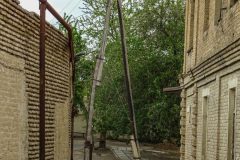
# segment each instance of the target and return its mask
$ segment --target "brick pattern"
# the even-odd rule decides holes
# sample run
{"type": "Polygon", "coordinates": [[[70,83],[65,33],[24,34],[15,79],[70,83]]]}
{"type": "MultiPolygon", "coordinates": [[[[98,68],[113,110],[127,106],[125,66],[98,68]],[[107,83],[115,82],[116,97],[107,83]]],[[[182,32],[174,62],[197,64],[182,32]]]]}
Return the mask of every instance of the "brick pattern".
{"type": "MultiPolygon", "coordinates": [[[[240,75],[239,77],[240,73],[239,71],[235,73],[230,75],[225,76],[221,78],[221,97],[222,97],[220,101],[221,101],[220,106],[220,123],[219,130],[220,128],[219,141],[219,149],[218,156],[219,160],[227,159],[227,150],[228,148],[226,144],[227,144],[228,140],[228,106],[227,108],[229,101],[229,93],[228,82],[234,78],[238,77],[238,82],[237,89],[239,89],[240,87],[239,82],[240,75]]],[[[239,159],[240,157],[240,151],[239,153],[240,145],[240,141],[239,137],[240,133],[239,127],[236,127],[237,131],[236,136],[236,146],[237,144],[236,153],[237,151],[236,155],[239,159]]],[[[237,91],[236,99],[237,101],[237,119],[236,126],[239,126],[240,123],[239,118],[240,120],[239,112],[240,110],[239,110],[240,98],[239,91],[237,91]]]]}
{"type": "Polygon", "coordinates": [[[187,91],[186,106],[187,110],[186,108],[186,125],[185,142],[185,159],[191,159],[191,158],[192,152],[191,154],[192,148],[192,140],[191,142],[192,137],[191,120],[190,121],[191,117],[191,111],[190,111],[192,107],[192,88],[189,88],[187,91]]]}
{"type": "Polygon", "coordinates": [[[181,160],[184,160],[185,158],[185,140],[186,134],[185,136],[186,132],[186,121],[187,123],[186,118],[186,91],[184,88],[181,93],[181,99],[182,97],[181,106],[181,110],[180,114],[181,118],[180,122],[181,130],[180,128],[181,140],[181,149],[180,147],[181,160]]]}
{"type": "Polygon", "coordinates": [[[26,133],[27,133],[27,103],[25,95],[24,96],[26,86],[25,85],[24,64],[23,60],[7,54],[1,53],[0,64],[0,124],[0,149],[1,147],[0,155],[0,159],[7,160],[16,160],[16,158],[23,160],[27,155],[27,146],[28,146],[26,133]]]}
{"type": "MultiPolygon", "coordinates": [[[[228,5],[227,0],[223,2],[222,7],[226,7],[226,9],[223,9],[221,13],[221,19],[216,25],[215,21],[216,15],[215,11],[217,0],[210,1],[210,8],[209,27],[207,31],[204,31],[204,26],[205,4],[205,0],[200,0],[199,2],[195,1],[195,11],[194,15],[195,17],[194,26],[189,26],[189,24],[186,26],[187,30],[186,29],[185,48],[189,45],[189,33],[187,32],[191,32],[190,27],[194,28],[193,34],[194,38],[193,51],[191,55],[187,54],[187,49],[185,49],[185,57],[186,65],[185,63],[186,72],[193,68],[197,65],[206,60],[232,43],[237,40],[240,36],[239,23],[240,25],[240,3],[238,2],[233,6],[231,7],[228,5]]],[[[190,9],[186,11],[187,15],[191,13],[190,9]]],[[[187,4],[192,2],[191,0],[187,0],[187,4]]],[[[187,16],[189,22],[190,20],[190,16],[187,16]]]]}
{"type": "Polygon", "coordinates": [[[64,104],[57,104],[55,108],[55,118],[54,116],[55,124],[55,133],[54,138],[55,136],[54,147],[54,159],[57,160],[61,160],[59,159],[65,160],[69,160],[70,158],[69,140],[70,134],[69,132],[66,132],[66,128],[68,127],[69,123],[69,115],[71,113],[71,109],[67,106],[69,106],[69,102],[68,102],[64,104]],[[66,114],[67,112],[68,114],[66,114]]]}
{"type": "Polygon", "coordinates": [[[191,155],[192,159],[196,159],[196,153],[197,137],[196,139],[197,133],[197,119],[198,113],[197,108],[198,94],[197,96],[198,92],[196,84],[195,86],[194,84],[193,89],[192,102],[190,114],[191,114],[190,119],[192,134],[191,145],[191,155]]]}
{"type": "Polygon", "coordinates": [[[203,93],[206,88],[208,88],[210,92],[208,99],[207,140],[206,157],[207,160],[223,160],[227,159],[228,141],[228,117],[229,95],[229,81],[236,78],[238,81],[237,85],[236,102],[237,113],[236,124],[236,159],[240,158],[240,130],[238,126],[240,126],[240,94],[239,90],[240,86],[240,29],[240,2],[238,1],[234,6],[230,7],[230,0],[226,0],[222,1],[222,10],[220,15],[219,1],[216,0],[210,1],[209,20],[209,25],[208,29],[204,31],[205,0],[195,1],[194,25],[189,24],[191,11],[189,9],[190,4],[192,4],[193,0],[189,0],[185,2],[187,3],[186,11],[185,56],[183,71],[182,85],[184,89],[182,93],[182,101],[181,105],[182,109],[181,114],[181,160],[202,160],[203,114],[203,93]],[[189,44],[189,33],[192,32],[189,27],[193,28],[193,48],[189,55],[188,49],[189,44]],[[189,106],[191,106],[191,122],[190,119],[190,113],[187,112],[189,106]]]}
{"type": "MultiPolygon", "coordinates": [[[[28,100],[28,160],[35,160],[39,159],[39,17],[34,13],[30,13],[23,9],[13,0],[0,0],[0,45],[1,57],[3,53],[25,60],[24,71],[26,78],[26,96],[28,100]]],[[[69,103],[71,89],[70,88],[71,81],[70,80],[71,74],[69,62],[69,49],[67,44],[67,38],[61,33],[59,31],[48,24],[47,26],[46,49],[46,159],[54,159],[54,145],[56,128],[54,122],[56,104],[62,104],[69,103]]],[[[71,124],[70,117],[70,112],[64,113],[69,119],[64,128],[68,133],[71,130],[70,125],[71,124]]],[[[71,105],[64,105],[60,107],[67,108],[71,105]]],[[[69,142],[69,148],[70,146],[70,140],[69,142]]]]}
{"type": "MultiPolygon", "coordinates": [[[[193,96],[187,96],[186,100],[187,104],[185,105],[186,109],[189,105],[196,105],[196,109],[195,118],[196,125],[194,125],[194,119],[193,114],[191,125],[189,123],[189,118],[185,119],[186,128],[184,133],[181,134],[185,135],[184,140],[185,150],[181,151],[186,155],[182,155],[182,159],[193,159],[202,160],[202,144],[203,124],[202,126],[203,118],[202,112],[203,102],[203,90],[207,88],[210,90],[208,105],[207,136],[207,147],[206,152],[208,160],[223,159],[221,160],[227,159],[228,139],[228,117],[229,95],[229,82],[233,79],[238,79],[236,101],[237,108],[237,112],[236,131],[237,129],[236,138],[236,155],[239,159],[240,153],[239,154],[240,144],[240,131],[238,126],[240,125],[240,117],[239,115],[240,111],[239,107],[240,103],[240,95],[239,91],[240,85],[240,62],[234,65],[226,68],[217,73],[210,76],[209,78],[205,78],[204,80],[196,82],[197,90],[196,94],[193,92],[193,96]],[[197,131],[193,128],[197,126],[197,131]],[[196,97],[197,99],[194,98],[194,95],[197,95],[196,97]],[[215,77],[214,81],[211,79],[215,77]],[[194,137],[194,130],[196,135],[194,137]],[[196,152],[194,151],[196,147],[196,152]]],[[[186,113],[186,117],[188,117],[190,113],[186,113]]],[[[190,91],[192,86],[187,88],[190,91]]],[[[195,112],[192,107],[192,114],[195,112]]],[[[184,129],[183,125],[181,131],[184,129]]]]}

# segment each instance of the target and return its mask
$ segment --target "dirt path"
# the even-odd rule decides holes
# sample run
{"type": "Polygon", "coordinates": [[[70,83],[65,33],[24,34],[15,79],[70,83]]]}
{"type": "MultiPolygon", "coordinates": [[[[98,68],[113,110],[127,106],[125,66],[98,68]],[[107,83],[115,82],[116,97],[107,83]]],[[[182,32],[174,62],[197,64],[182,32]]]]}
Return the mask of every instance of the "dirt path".
{"type": "MultiPolygon", "coordinates": [[[[74,160],[83,160],[84,158],[83,159],[84,153],[84,140],[75,140],[74,143],[74,160]]],[[[111,151],[109,150],[95,150],[93,154],[93,160],[115,160],[115,159],[111,151]]]]}
{"type": "MultiPolygon", "coordinates": [[[[179,160],[179,154],[177,150],[166,150],[160,149],[157,147],[153,145],[142,145],[141,147],[141,151],[142,159],[145,160],[179,160]]],[[[94,150],[93,156],[93,160],[116,160],[112,151],[110,150],[94,150]]],[[[113,141],[108,141],[107,144],[109,148],[120,148],[121,151],[122,149],[125,155],[126,153],[127,157],[131,157],[132,154],[130,150],[131,150],[131,147],[125,143],[121,142],[113,141]]],[[[75,140],[74,143],[74,160],[83,160],[83,148],[84,140],[75,140]]],[[[131,158],[126,158],[126,160],[131,160],[131,158]]]]}

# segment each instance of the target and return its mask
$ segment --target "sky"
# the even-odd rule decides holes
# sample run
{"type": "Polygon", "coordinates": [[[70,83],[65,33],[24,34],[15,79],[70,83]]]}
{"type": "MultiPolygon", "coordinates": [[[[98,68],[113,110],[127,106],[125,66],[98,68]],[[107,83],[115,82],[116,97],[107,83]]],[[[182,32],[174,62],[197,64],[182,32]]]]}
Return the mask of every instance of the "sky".
{"type": "MultiPolygon", "coordinates": [[[[63,16],[64,13],[66,13],[69,15],[71,14],[75,16],[76,17],[81,15],[81,9],[80,11],[79,7],[83,6],[82,1],[83,0],[48,0],[48,1],[58,12],[59,13],[63,16]]],[[[21,6],[29,11],[33,11],[39,14],[39,0],[20,0],[20,4],[21,6]]],[[[56,22],[56,21],[50,13],[47,13],[47,21],[48,21],[53,24],[57,23],[56,22]]]]}

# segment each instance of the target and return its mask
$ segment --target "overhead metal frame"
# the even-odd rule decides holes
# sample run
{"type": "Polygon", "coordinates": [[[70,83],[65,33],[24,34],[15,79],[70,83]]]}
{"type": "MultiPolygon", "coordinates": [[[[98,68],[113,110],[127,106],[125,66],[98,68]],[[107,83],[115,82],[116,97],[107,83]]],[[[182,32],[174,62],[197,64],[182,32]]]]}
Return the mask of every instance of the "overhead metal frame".
{"type": "MultiPolygon", "coordinates": [[[[46,109],[45,104],[45,96],[46,98],[45,91],[45,87],[46,89],[45,83],[46,79],[45,74],[46,70],[45,69],[46,60],[45,56],[46,56],[45,52],[46,38],[46,10],[47,10],[65,27],[68,32],[68,44],[70,51],[69,59],[70,71],[72,71],[72,78],[71,76],[72,81],[72,85],[75,83],[74,82],[74,72],[75,74],[74,67],[74,55],[73,40],[72,29],[71,25],[66,22],[58,13],[47,1],[48,0],[39,0],[40,6],[40,45],[39,50],[40,54],[39,55],[40,61],[39,65],[40,71],[40,79],[39,98],[40,104],[39,109],[40,107],[39,118],[39,142],[40,146],[39,148],[40,160],[45,160],[45,149],[46,145],[45,138],[45,109],[46,109]]],[[[74,121],[73,120],[74,116],[73,111],[73,86],[72,87],[71,85],[71,104],[72,102],[71,109],[72,110],[71,117],[71,160],[73,160],[73,125],[74,121]]]]}

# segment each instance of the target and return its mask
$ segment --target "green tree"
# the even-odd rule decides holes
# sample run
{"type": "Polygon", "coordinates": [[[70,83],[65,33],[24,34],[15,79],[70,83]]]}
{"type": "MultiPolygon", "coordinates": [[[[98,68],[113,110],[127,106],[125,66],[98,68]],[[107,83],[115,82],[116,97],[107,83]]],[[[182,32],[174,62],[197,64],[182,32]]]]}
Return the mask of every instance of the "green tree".
{"type": "MultiPolygon", "coordinates": [[[[178,86],[178,76],[181,72],[183,55],[184,19],[184,3],[180,0],[155,0],[133,1],[128,0],[124,4],[124,11],[127,35],[127,41],[129,53],[129,60],[133,91],[134,101],[139,137],[141,141],[161,142],[163,139],[179,138],[179,108],[180,99],[178,96],[168,95],[162,92],[163,87],[178,86]]],[[[118,137],[120,135],[129,134],[130,130],[125,90],[120,41],[118,17],[115,3],[112,11],[108,43],[106,54],[106,59],[103,76],[102,85],[97,91],[95,110],[96,111],[94,125],[95,129],[101,133],[111,132],[114,137],[118,137]]],[[[82,33],[87,45],[93,52],[92,56],[98,53],[99,43],[101,39],[104,21],[106,0],[101,0],[97,1],[91,0],[84,0],[85,7],[83,16],[78,21],[80,22],[82,33]]],[[[94,64],[92,58],[90,67],[94,64]]]]}
{"type": "MultiPolygon", "coordinates": [[[[64,14],[64,19],[72,26],[73,32],[73,41],[75,56],[75,81],[74,88],[75,92],[74,99],[74,106],[82,111],[86,116],[87,114],[86,104],[87,102],[87,97],[89,96],[89,92],[91,83],[92,73],[94,62],[91,57],[92,52],[91,52],[87,46],[87,41],[83,39],[84,32],[81,27],[82,26],[80,21],[72,15],[70,15],[64,14]]],[[[67,36],[67,32],[65,29],[62,25],[59,25],[59,29],[62,30],[67,36]]]]}

